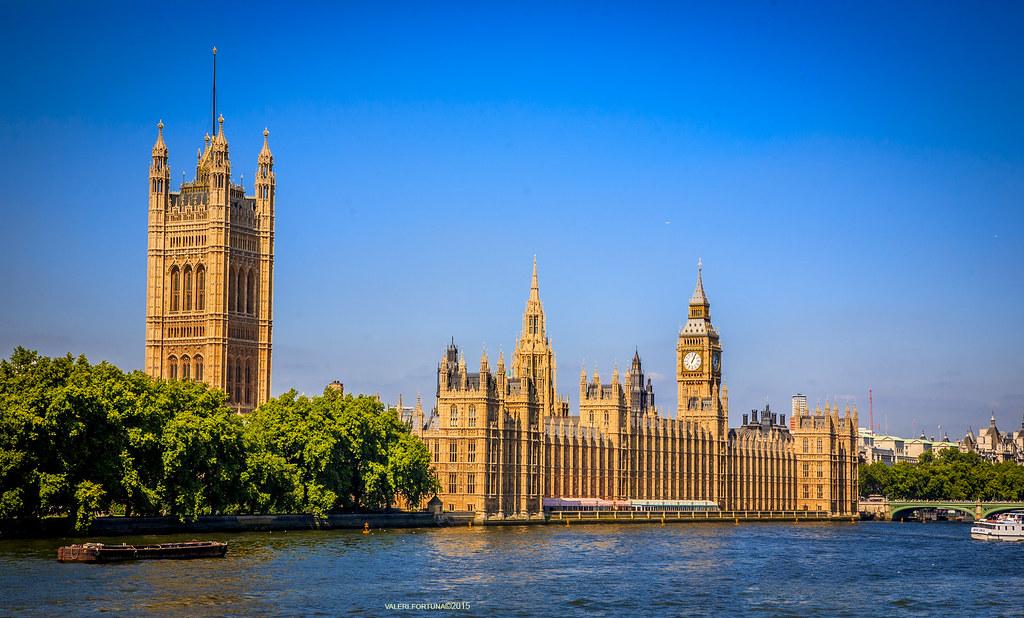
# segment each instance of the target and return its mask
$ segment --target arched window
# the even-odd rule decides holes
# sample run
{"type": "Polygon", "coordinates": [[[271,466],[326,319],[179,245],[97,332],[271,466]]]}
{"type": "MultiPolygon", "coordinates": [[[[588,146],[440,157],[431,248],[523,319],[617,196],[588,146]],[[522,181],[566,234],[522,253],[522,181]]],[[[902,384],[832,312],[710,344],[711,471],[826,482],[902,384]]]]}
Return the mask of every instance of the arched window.
{"type": "Polygon", "coordinates": [[[193,358],[193,370],[194,378],[197,382],[201,382],[203,379],[203,357],[198,355],[193,358]]]}
{"type": "Polygon", "coordinates": [[[474,405],[470,405],[468,409],[468,420],[467,418],[468,427],[472,428],[476,426],[476,411],[474,405]]]}
{"type": "Polygon", "coordinates": [[[186,265],[183,270],[183,282],[184,294],[183,311],[191,311],[192,307],[192,270],[190,266],[186,265]]]}
{"type": "Polygon", "coordinates": [[[186,355],[181,357],[181,374],[182,380],[187,381],[190,379],[190,358],[186,355]]]}
{"type": "Polygon", "coordinates": [[[252,371],[251,360],[247,360],[245,370],[245,404],[250,404],[252,400],[251,396],[252,392],[252,371]]]}
{"type": "Polygon", "coordinates": [[[171,295],[170,302],[172,312],[178,311],[180,306],[180,276],[178,267],[174,266],[171,270],[170,277],[170,291],[171,295]]]}
{"type": "Polygon", "coordinates": [[[247,313],[252,316],[255,312],[255,275],[254,270],[249,270],[247,280],[247,291],[246,295],[247,303],[247,313]]]}
{"type": "Polygon", "coordinates": [[[817,453],[822,453],[822,439],[818,437],[817,442],[817,453]]]}
{"type": "Polygon", "coordinates": [[[235,387],[234,400],[237,402],[241,402],[242,378],[242,363],[239,361],[237,361],[235,367],[235,387]]]}
{"type": "Polygon", "coordinates": [[[229,277],[227,295],[228,295],[227,302],[227,311],[230,312],[234,311],[235,307],[236,289],[236,271],[234,267],[231,267],[229,277]]]}
{"type": "Polygon", "coordinates": [[[226,390],[227,396],[229,401],[233,401],[233,387],[234,383],[233,376],[233,360],[229,358],[227,362],[226,375],[226,390]]]}
{"type": "Polygon", "coordinates": [[[236,304],[235,311],[239,313],[244,312],[245,304],[245,275],[243,270],[239,269],[236,280],[236,304]]]}
{"type": "Polygon", "coordinates": [[[196,281],[196,300],[195,307],[197,311],[205,311],[205,267],[202,265],[198,265],[196,269],[195,277],[196,281]]]}
{"type": "Polygon", "coordinates": [[[170,356],[168,360],[168,375],[170,380],[176,380],[178,375],[177,368],[178,368],[176,356],[170,356]]]}
{"type": "Polygon", "coordinates": [[[458,409],[456,405],[452,405],[450,411],[450,427],[458,427],[459,419],[458,409]]]}

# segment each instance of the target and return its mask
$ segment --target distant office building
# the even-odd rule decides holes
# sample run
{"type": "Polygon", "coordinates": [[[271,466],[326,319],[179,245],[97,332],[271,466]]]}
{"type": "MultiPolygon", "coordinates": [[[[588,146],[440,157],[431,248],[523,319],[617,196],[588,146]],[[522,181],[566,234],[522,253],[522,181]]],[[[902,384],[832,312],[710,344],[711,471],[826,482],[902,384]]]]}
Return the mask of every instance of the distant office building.
{"type": "Polygon", "coordinates": [[[790,428],[791,430],[795,428],[796,419],[800,416],[808,413],[807,397],[800,393],[798,393],[792,397],[791,406],[790,428]]]}

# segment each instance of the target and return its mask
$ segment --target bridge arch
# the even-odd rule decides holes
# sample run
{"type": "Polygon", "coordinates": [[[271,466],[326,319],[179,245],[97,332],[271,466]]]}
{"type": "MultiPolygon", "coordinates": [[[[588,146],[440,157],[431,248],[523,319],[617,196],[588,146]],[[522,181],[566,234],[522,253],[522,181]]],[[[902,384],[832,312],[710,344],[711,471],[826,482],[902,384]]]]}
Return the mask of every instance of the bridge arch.
{"type": "Polygon", "coordinates": [[[994,514],[1011,511],[1024,511],[1024,505],[1019,503],[1017,504],[1006,504],[996,505],[989,508],[983,508],[983,517],[987,517],[994,514]]]}
{"type": "MultiPolygon", "coordinates": [[[[895,520],[899,514],[915,510],[926,508],[956,510],[972,517],[976,517],[976,505],[972,504],[961,504],[951,503],[947,504],[941,503],[918,502],[916,503],[899,503],[890,505],[890,519],[895,520]]],[[[1007,507],[1008,511],[1014,507],[1007,507]]]]}

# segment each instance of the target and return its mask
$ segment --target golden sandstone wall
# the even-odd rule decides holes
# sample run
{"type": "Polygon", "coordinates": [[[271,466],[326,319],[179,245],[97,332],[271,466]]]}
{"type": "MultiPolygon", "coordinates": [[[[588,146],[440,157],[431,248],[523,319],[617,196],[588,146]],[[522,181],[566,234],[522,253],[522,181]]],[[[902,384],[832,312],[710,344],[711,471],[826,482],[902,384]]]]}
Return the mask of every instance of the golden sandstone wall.
{"type": "Polygon", "coordinates": [[[721,344],[711,321],[700,270],[686,323],[677,340],[677,378],[679,401],[676,418],[666,418],[654,404],[653,387],[645,380],[638,352],[624,380],[615,371],[609,384],[581,372],[579,383],[580,416],[569,416],[567,401],[556,396],[554,355],[547,337],[535,263],[530,293],[510,375],[501,356],[493,373],[485,353],[478,372],[471,373],[453,341],[438,365],[437,408],[428,420],[418,405],[412,419],[413,430],[427,442],[442,489],[440,496],[446,510],[480,511],[489,518],[525,518],[541,516],[544,497],[623,499],[710,499],[725,510],[814,511],[842,515],[856,513],[857,480],[856,411],[830,406],[797,416],[791,432],[784,419],[765,409],[759,419],[757,410],[738,428],[728,429],[728,390],[721,382],[721,344]]]}

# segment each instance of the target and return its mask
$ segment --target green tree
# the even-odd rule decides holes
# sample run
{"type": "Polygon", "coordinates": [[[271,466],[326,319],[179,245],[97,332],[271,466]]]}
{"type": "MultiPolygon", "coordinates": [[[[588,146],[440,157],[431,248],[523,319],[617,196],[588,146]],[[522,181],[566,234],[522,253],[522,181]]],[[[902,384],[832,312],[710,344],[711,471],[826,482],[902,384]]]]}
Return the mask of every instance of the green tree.
{"type": "Polygon", "coordinates": [[[169,513],[183,520],[193,520],[200,515],[233,512],[245,499],[246,493],[242,485],[243,474],[247,468],[241,419],[226,407],[224,394],[194,383],[165,382],[160,385],[165,391],[165,404],[175,412],[164,429],[161,442],[162,450],[163,476],[160,488],[162,500],[169,513]]]}
{"type": "Polygon", "coordinates": [[[903,499],[965,500],[1024,500],[1024,467],[1011,462],[993,464],[985,460],[976,453],[946,449],[937,454],[925,452],[916,464],[902,462],[890,467],[878,462],[860,468],[860,482],[862,494],[880,493],[890,498],[903,499]]]}
{"type": "Polygon", "coordinates": [[[252,464],[253,474],[275,479],[281,500],[275,502],[274,493],[261,494],[258,499],[277,508],[288,504],[302,511],[322,517],[331,511],[387,508],[393,505],[399,496],[414,505],[437,487],[430,465],[429,455],[423,442],[412,435],[393,410],[386,410],[376,399],[363,396],[343,396],[327,388],[322,396],[306,397],[291,391],[267,402],[246,419],[246,436],[254,453],[264,453],[252,464]],[[283,491],[290,482],[294,483],[292,492],[283,491]]]}
{"type": "Polygon", "coordinates": [[[126,373],[107,363],[92,365],[83,357],[48,358],[18,347],[9,360],[0,360],[0,518],[36,518],[52,515],[69,515],[80,529],[86,528],[97,514],[115,512],[130,515],[170,514],[188,521],[205,514],[303,512],[324,516],[330,511],[387,508],[400,499],[415,505],[437,488],[424,443],[409,432],[393,410],[386,410],[375,398],[342,396],[331,390],[311,399],[291,391],[274,399],[244,419],[228,409],[224,393],[193,382],[155,380],[139,372],[126,373]]]}

